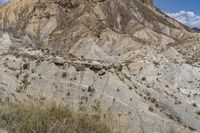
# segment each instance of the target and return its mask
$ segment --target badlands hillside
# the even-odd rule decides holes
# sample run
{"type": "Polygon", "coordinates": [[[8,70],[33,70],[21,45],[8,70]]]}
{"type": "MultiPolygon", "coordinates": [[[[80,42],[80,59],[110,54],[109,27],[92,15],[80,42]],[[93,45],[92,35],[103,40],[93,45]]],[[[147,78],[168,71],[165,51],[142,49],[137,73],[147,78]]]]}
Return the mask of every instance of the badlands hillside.
{"type": "MultiPolygon", "coordinates": [[[[59,105],[66,106],[76,111],[81,111],[90,115],[97,114],[100,120],[114,133],[196,133],[200,132],[200,34],[167,16],[154,6],[152,0],[14,0],[0,7],[0,97],[1,105],[8,104],[40,104],[44,105],[53,102],[59,105]]],[[[0,127],[7,132],[15,132],[7,126],[14,119],[8,117],[0,117],[0,127]]],[[[90,131],[97,133],[101,131],[90,131]]]]}

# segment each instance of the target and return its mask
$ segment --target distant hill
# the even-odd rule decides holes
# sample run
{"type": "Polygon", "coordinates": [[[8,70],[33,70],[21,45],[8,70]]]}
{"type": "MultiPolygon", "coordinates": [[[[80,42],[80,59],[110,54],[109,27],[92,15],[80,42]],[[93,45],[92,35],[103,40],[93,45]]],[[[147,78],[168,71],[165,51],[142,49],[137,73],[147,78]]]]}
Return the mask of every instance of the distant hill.
{"type": "Polygon", "coordinates": [[[200,28],[195,28],[197,27],[193,28],[193,30],[197,31],[195,32],[200,32],[200,28]]]}

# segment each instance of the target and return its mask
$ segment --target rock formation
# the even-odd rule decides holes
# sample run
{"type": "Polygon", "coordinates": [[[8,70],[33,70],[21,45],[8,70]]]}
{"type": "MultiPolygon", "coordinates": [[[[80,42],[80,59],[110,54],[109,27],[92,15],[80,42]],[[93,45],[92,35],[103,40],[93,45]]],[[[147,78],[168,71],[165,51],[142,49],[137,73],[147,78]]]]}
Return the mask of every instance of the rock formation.
{"type": "Polygon", "coordinates": [[[200,83],[200,35],[191,29],[172,19],[148,4],[152,4],[151,0],[140,1],[135,0],[40,0],[14,0],[0,8],[0,97],[2,102],[11,102],[15,103],[26,102],[45,102],[54,101],[59,104],[67,105],[76,110],[83,110],[90,113],[99,113],[99,108],[107,123],[112,127],[113,132],[128,133],[153,133],[157,132],[162,133],[181,133],[200,132],[200,83]]]}
{"type": "Polygon", "coordinates": [[[148,4],[146,5],[151,5],[152,7],[153,3],[153,0],[142,0],[142,2],[148,4]]]}

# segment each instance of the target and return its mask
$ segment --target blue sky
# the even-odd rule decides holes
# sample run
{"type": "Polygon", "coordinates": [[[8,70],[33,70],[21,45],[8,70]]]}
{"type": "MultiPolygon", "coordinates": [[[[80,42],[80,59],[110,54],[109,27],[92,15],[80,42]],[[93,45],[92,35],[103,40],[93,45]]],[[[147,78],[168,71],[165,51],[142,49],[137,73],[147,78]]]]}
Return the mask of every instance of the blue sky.
{"type": "Polygon", "coordinates": [[[164,12],[168,14],[168,15],[185,24],[191,27],[195,27],[200,28],[200,0],[154,0],[154,5],[158,7],[164,12]]]}
{"type": "Polygon", "coordinates": [[[3,3],[7,1],[8,0],[0,0],[0,3],[3,3]]]}
{"type": "Polygon", "coordinates": [[[192,11],[197,14],[200,15],[200,0],[154,0],[154,4],[158,7],[165,12],[173,13],[178,12],[182,10],[188,11],[192,11]]]}

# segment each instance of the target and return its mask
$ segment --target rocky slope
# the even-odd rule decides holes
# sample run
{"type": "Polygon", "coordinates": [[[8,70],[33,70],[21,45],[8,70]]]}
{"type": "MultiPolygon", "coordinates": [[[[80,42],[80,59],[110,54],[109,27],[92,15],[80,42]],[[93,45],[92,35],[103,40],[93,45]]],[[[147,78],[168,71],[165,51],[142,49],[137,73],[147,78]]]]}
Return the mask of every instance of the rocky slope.
{"type": "Polygon", "coordinates": [[[157,132],[162,133],[181,133],[200,132],[200,50],[200,35],[192,30],[165,15],[150,4],[153,1],[123,0],[70,0],[66,1],[62,0],[14,0],[0,8],[0,85],[0,96],[2,102],[24,102],[28,103],[56,101],[59,104],[68,105],[77,110],[81,110],[91,113],[97,113],[104,116],[105,120],[112,128],[114,132],[129,133],[138,132],[153,133],[157,132]]]}
{"type": "Polygon", "coordinates": [[[153,6],[153,0],[142,0],[141,2],[145,3],[145,4],[153,6]]]}

